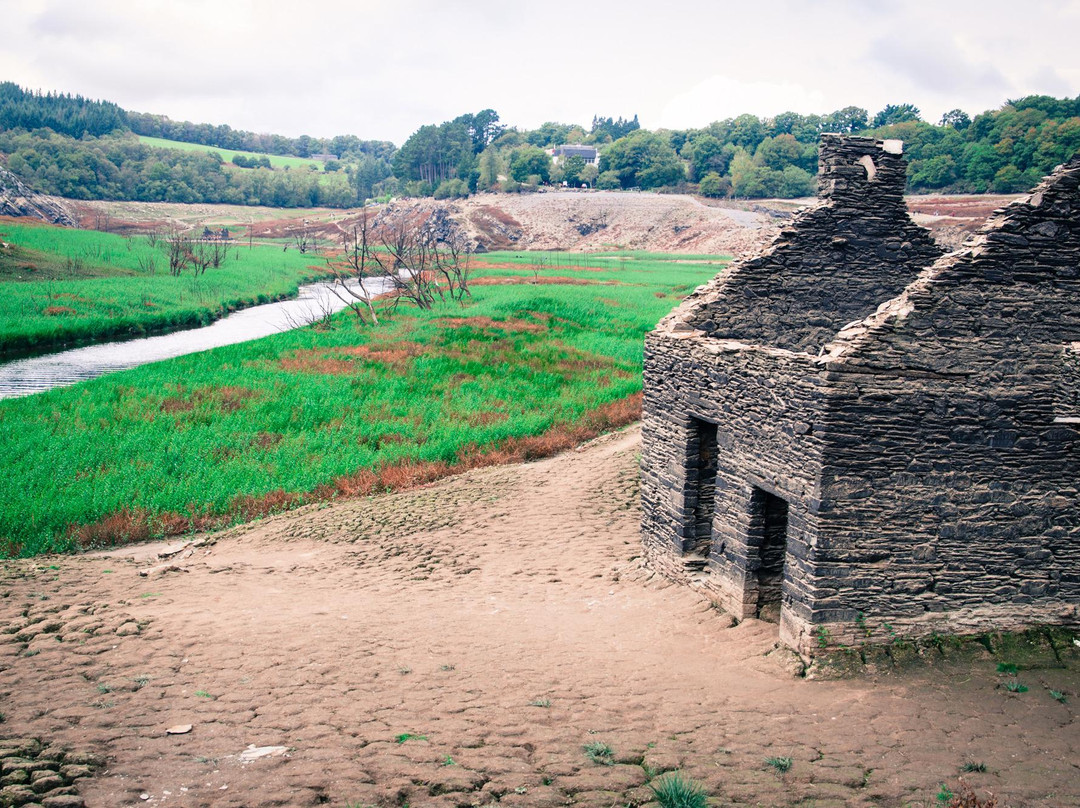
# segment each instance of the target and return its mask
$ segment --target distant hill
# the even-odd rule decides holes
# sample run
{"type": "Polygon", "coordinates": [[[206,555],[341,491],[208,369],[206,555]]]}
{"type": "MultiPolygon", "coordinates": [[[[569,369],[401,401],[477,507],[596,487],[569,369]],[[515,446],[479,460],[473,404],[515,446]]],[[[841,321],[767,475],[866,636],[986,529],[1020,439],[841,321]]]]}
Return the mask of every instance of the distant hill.
{"type": "Polygon", "coordinates": [[[1037,95],[1007,101],[1001,108],[971,116],[959,109],[950,111],[936,124],[924,121],[914,104],[890,104],[875,114],[853,106],[822,115],[785,112],[768,119],[747,115],[716,121],[698,130],[642,130],[637,118],[594,116],[589,132],[577,125],[548,122],[531,131],[504,126],[493,109],[461,115],[448,122],[421,125],[401,146],[349,135],[321,138],[257,134],[219,125],[174,121],[165,116],[127,111],[114,103],[65,94],[32,92],[10,82],[0,82],[0,162],[36,191],[73,198],[308,207],[353,207],[373,198],[411,197],[460,198],[480,191],[529,192],[544,186],[609,190],[660,190],[739,198],[798,198],[815,194],[818,138],[827,131],[904,140],[910,192],[1017,194],[1080,150],[1080,100],[1037,95]],[[578,154],[553,161],[552,148],[567,144],[589,144],[590,163],[578,154]]]}

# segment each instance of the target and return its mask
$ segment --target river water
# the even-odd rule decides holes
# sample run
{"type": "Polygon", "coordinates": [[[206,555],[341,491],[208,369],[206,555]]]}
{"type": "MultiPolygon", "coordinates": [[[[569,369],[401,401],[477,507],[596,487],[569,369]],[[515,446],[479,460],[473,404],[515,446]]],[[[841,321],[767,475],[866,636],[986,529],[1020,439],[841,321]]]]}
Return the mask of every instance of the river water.
{"type": "MultiPolygon", "coordinates": [[[[305,325],[323,314],[343,309],[346,303],[333,292],[333,285],[328,282],[300,286],[298,298],[239,310],[207,326],[144,338],[93,345],[0,364],[0,399],[24,396],[98,377],[105,374],[187,354],[264,337],[305,325]]],[[[367,293],[377,295],[389,290],[390,280],[372,279],[365,282],[367,293]]]]}

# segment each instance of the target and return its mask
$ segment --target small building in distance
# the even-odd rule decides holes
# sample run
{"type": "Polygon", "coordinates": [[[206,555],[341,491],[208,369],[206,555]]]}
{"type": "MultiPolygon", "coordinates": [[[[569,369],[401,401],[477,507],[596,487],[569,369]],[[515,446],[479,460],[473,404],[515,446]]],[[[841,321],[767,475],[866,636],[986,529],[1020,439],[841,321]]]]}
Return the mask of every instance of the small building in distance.
{"type": "Polygon", "coordinates": [[[806,654],[834,643],[853,644],[942,633],[967,634],[1045,624],[1080,625],[1080,156],[1060,167],[1028,196],[998,211],[965,247],[944,257],[927,232],[910,221],[904,204],[905,166],[900,142],[825,135],[820,146],[820,202],[800,214],[761,255],[737,263],[694,293],[648,335],[645,346],[642,479],[643,539],[646,562],[675,580],[695,586],[736,617],[776,620],[781,641],[806,654]]]}
{"type": "Polygon", "coordinates": [[[568,144],[554,147],[549,152],[552,156],[553,162],[557,165],[561,160],[571,156],[580,156],[584,161],[586,165],[594,165],[598,164],[599,152],[595,147],[591,146],[576,144],[568,144]]]}

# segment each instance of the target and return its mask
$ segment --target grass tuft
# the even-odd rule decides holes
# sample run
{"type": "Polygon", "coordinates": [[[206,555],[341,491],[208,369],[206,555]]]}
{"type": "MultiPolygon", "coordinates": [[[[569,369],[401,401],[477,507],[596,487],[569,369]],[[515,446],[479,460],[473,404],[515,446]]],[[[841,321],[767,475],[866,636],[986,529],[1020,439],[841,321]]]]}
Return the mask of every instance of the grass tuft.
{"type": "Polygon", "coordinates": [[[794,762],[792,757],[769,757],[765,759],[765,763],[772,768],[778,773],[783,774],[790,770],[794,762]]]}
{"type": "Polygon", "coordinates": [[[614,753],[612,749],[608,744],[599,741],[595,741],[584,745],[583,748],[585,755],[591,762],[601,765],[612,765],[614,762],[614,753]]]}
{"type": "Polygon", "coordinates": [[[707,808],[707,794],[703,786],[675,770],[664,775],[649,784],[657,803],[663,808],[707,808]]]}

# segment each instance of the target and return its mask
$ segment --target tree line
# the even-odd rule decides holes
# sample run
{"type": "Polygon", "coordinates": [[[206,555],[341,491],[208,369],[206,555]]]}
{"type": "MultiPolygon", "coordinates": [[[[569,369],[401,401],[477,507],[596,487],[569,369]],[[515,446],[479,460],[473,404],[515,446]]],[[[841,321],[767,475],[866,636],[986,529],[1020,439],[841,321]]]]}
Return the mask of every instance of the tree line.
{"type": "Polygon", "coordinates": [[[330,138],[317,138],[306,135],[290,138],[280,135],[235,130],[228,126],[173,120],[163,115],[128,111],[113,102],[88,99],[80,95],[34,91],[23,88],[12,82],[0,82],[0,130],[24,129],[29,131],[46,128],[58,133],[77,138],[129,131],[137,134],[226,149],[306,158],[316,154],[330,154],[340,159],[356,158],[365,155],[388,160],[396,149],[390,141],[363,140],[353,135],[341,135],[330,138]]]}
{"type": "Polygon", "coordinates": [[[1080,151],[1080,97],[1060,99],[1039,95],[1017,99],[972,118],[962,110],[950,110],[935,124],[923,120],[920,110],[910,103],[889,104],[872,116],[863,108],[849,106],[825,115],[803,115],[789,111],[768,119],[748,114],[715,122],[700,129],[643,131],[636,120],[595,117],[588,132],[580,126],[548,122],[533,130],[499,129],[482,149],[474,141],[471,155],[463,138],[453,136],[453,123],[423,127],[407,140],[394,159],[394,191],[407,195],[462,196],[475,191],[521,191],[552,183],[606,189],[663,189],[748,198],[810,196],[816,192],[817,144],[821,133],[834,132],[904,140],[908,164],[908,185],[912,192],[981,193],[1012,193],[1028,189],[1055,166],[1080,151]],[[553,164],[545,150],[564,143],[593,144],[600,152],[597,166],[572,157],[553,164]],[[409,170],[408,159],[420,153],[429,171],[409,170]]]}
{"type": "Polygon", "coordinates": [[[352,207],[371,194],[357,189],[363,179],[357,166],[345,171],[323,173],[309,167],[287,169],[243,168],[224,162],[216,152],[186,151],[145,146],[131,135],[73,138],[48,131],[0,131],[0,154],[6,155],[9,169],[40,192],[76,199],[100,199],[304,207],[311,206],[352,207]]]}
{"type": "Polygon", "coordinates": [[[72,197],[156,201],[347,207],[393,196],[463,197],[478,191],[521,192],[547,185],[612,189],[668,190],[747,198],[811,196],[816,191],[817,141],[822,132],[836,132],[902,139],[908,160],[908,190],[966,193],[1023,191],[1080,149],[1080,99],[1027,96],[975,116],[953,109],[935,123],[926,122],[914,104],[889,104],[873,115],[854,105],[821,116],[785,112],[769,119],[747,114],[687,130],[644,130],[636,118],[594,116],[590,128],[550,121],[530,130],[505,126],[492,108],[461,115],[450,121],[422,126],[398,148],[386,141],[362,140],[354,136],[285,138],[125,111],[113,103],[69,95],[32,93],[6,81],[0,84],[0,157],[19,176],[42,192],[72,197]],[[212,152],[189,152],[143,146],[133,132],[221,148],[305,157],[314,154],[334,154],[325,173],[310,169],[272,169],[267,158],[239,155],[229,164],[212,152]],[[563,144],[589,144],[599,151],[595,165],[575,155],[553,162],[548,150],[563,144]]]}

